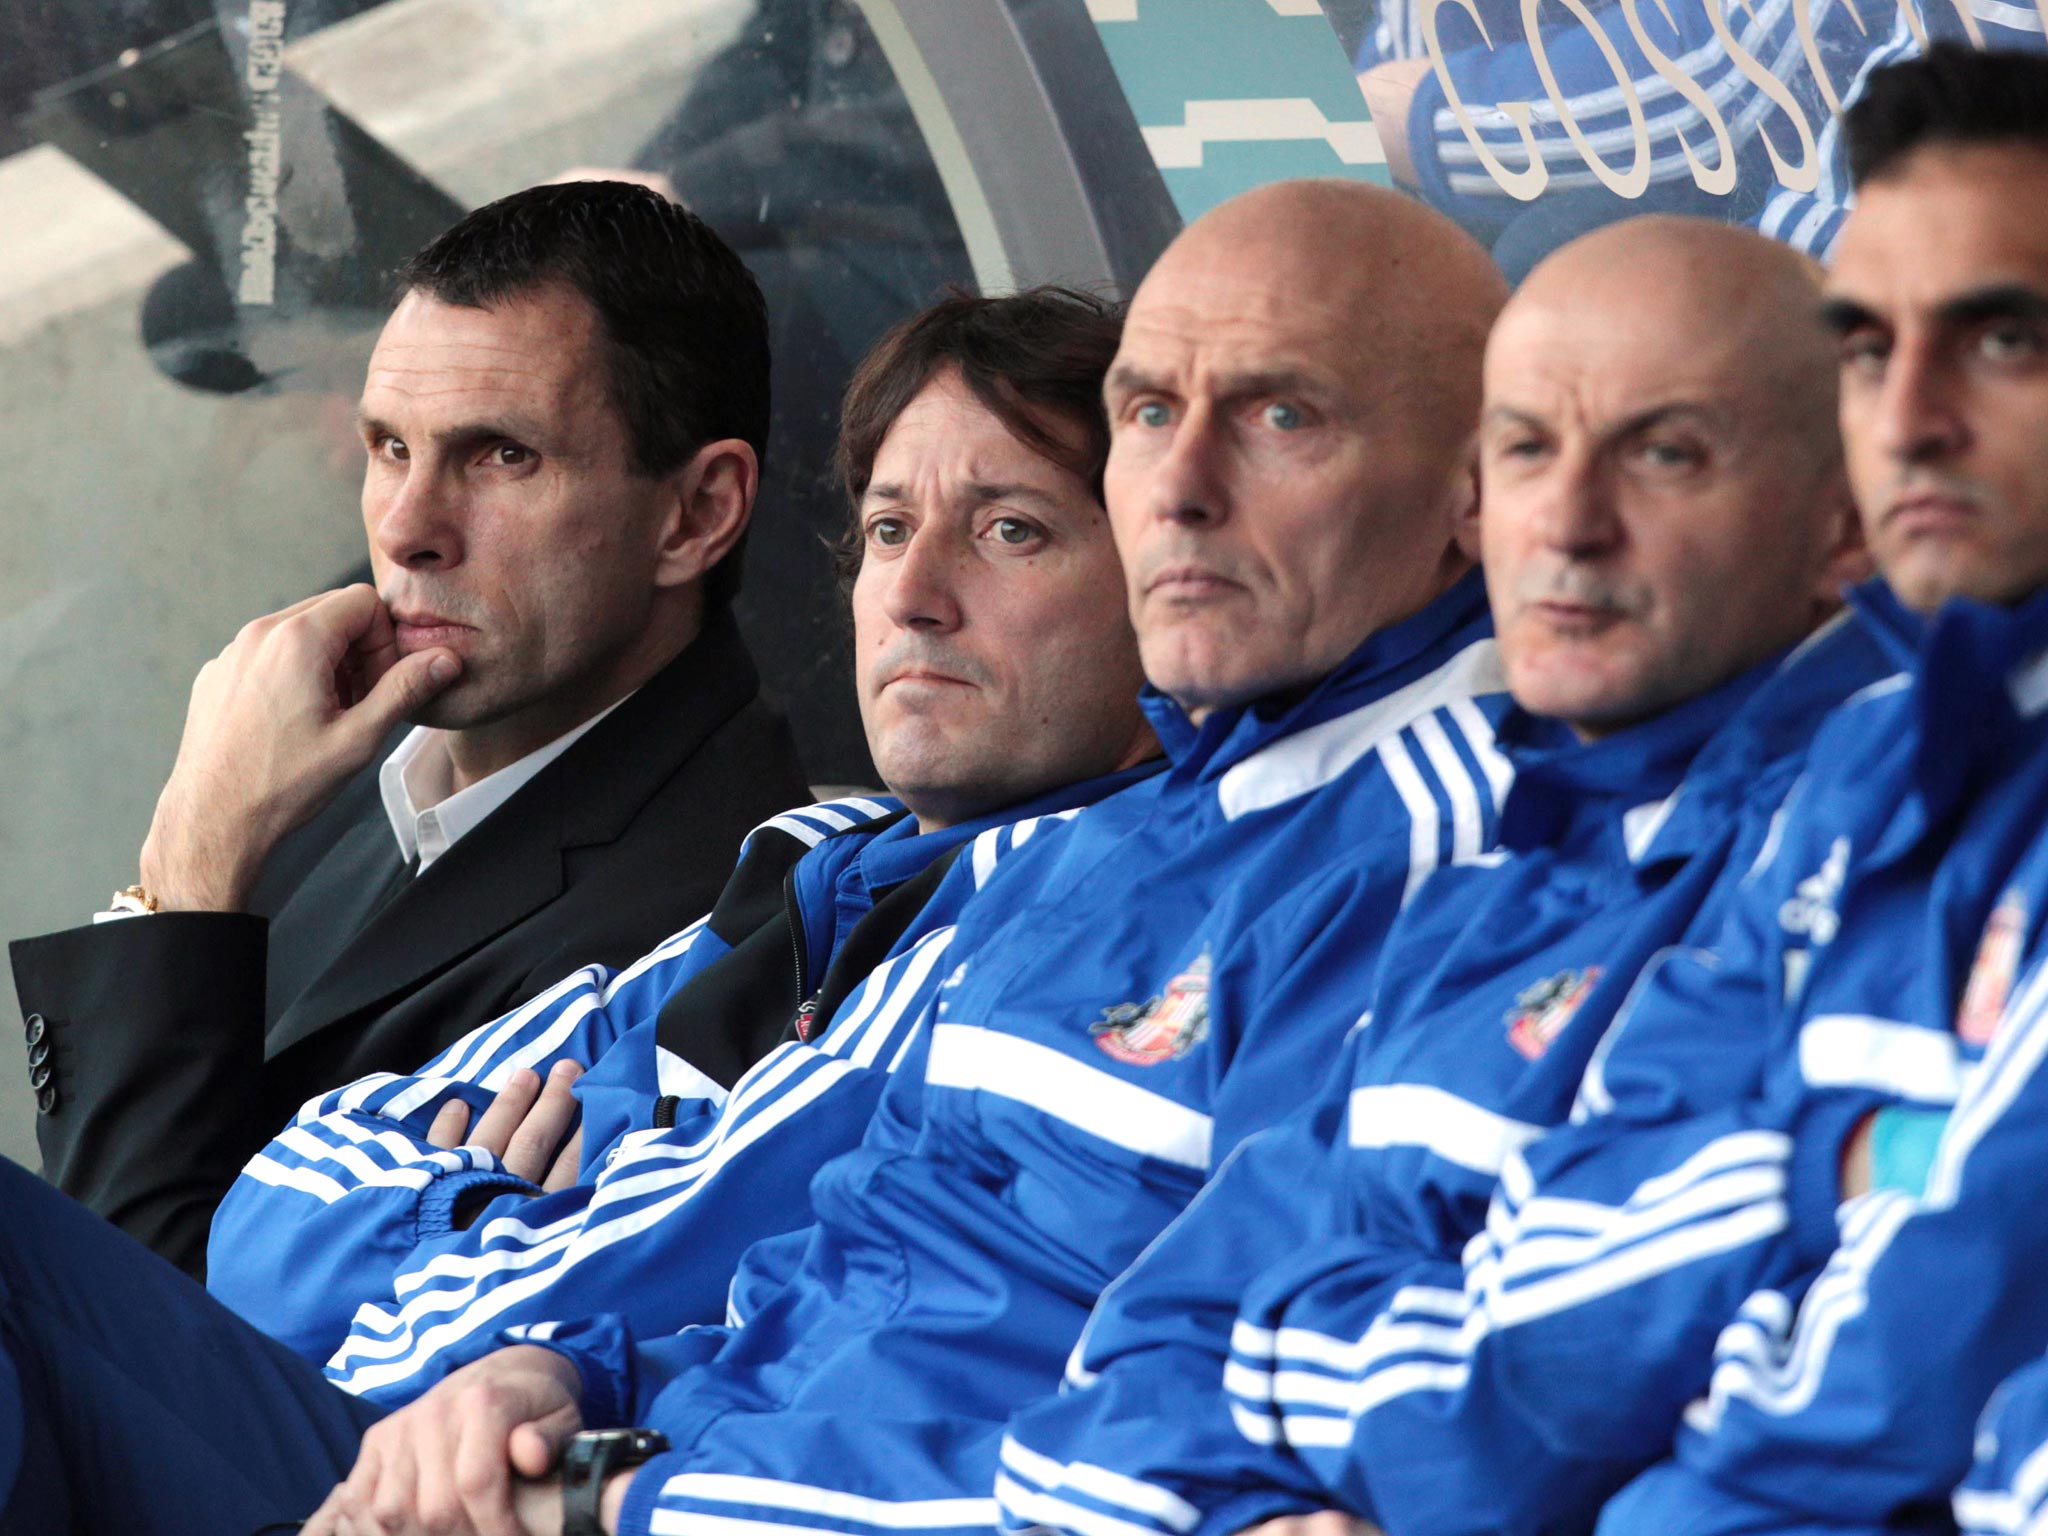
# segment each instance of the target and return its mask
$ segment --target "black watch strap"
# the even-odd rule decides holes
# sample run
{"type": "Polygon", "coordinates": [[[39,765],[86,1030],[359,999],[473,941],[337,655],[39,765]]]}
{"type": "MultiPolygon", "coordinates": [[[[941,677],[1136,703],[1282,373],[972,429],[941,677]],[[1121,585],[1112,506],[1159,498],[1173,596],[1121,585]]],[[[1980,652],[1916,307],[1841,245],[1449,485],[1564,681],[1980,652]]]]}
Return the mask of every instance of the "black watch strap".
{"type": "Polygon", "coordinates": [[[579,1432],[570,1438],[562,1461],[563,1536],[603,1536],[600,1508],[604,1486],[613,1474],[639,1465],[670,1448],[663,1434],[647,1428],[623,1428],[579,1432]]]}

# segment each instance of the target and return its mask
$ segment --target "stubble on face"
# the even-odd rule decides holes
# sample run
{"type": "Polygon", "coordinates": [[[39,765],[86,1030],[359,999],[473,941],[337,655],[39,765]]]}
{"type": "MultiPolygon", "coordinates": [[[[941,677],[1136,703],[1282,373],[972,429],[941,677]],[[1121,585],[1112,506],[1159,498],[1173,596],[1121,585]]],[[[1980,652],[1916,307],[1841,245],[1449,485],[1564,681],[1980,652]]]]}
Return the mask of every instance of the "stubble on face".
{"type": "Polygon", "coordinates": [[[1018,439],[950,371],[933,380],[898,417],[881,445],[861,512],[866,545],[852,594],[858,696],[870,752],[884,781],[930,831],[1138,762],[1157,748],[1135,702],[1142,677],[1120,600],[1121,576],[1103,512],[1085,481],[1018,439]]]}
{"type": "Polygon", "coordinates": [[[1929,613],[1955,595],[1999,604],[2021,600],[2048,580],[2048,458],[2039,451],[2048,429],[2048,242],[2037,213],[2048,196],[2048,154],[2027,145],[1928,145],[1862,188],[1837,245],[1828,285],[1829,315],[1841,335],[1842,384],[1841,427],[1868,541],[1888,581],[1906,604],[1929,613]]]}
{"type": "Polygon", "coordinates": [[[400,302],[374,353],[361,405],[367,463],[362,504],[377,585],[398,626],[400,650],[446,643],[464,657],[464,675],[420,713],[416,723],[465,733],[504,728],[508,748],[542,744],[634,686],[652,669],[646,656],[655,531],[663,511],[663,483],[633,473],[627,429],[612,402],[595,314],[572,290],[546,286],[484,308],[450,305],[416,292],[400,302]]]}

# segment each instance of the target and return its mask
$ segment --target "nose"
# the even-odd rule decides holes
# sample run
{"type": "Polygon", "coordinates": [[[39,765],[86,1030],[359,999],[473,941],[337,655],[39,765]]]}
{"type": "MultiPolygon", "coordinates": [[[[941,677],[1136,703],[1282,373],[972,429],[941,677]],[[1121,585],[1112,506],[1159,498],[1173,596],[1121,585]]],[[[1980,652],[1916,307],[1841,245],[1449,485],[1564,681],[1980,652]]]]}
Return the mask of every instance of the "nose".
{"type": "Polygon", "coordinates": [[[1613,550],[1622,540],[1622,526],[1606,475],[1591,456],[1567,453],[1558,454],[1549,472],[1537,486],[1526,487],[1532,499],[1531,510],[1536,534],[1546,547],[1573,560],[1593,560],[1613,550]]]}
{"type": "Polygon", "coordinates": [[[1204,526],[1220,523],[1229,516],[1226,426],[1204,401],[1191,404],[1165,441],[1158,446],[1140,471],[1145,475],[1144,500],[1153,518],[1186,526],[1204,526]]]}
{"type": "Polygon", "coordinates": [[[390,565],[409,570],[442,569],[461,563],[461,491],[429,461],[417,457],[404,463],[402,473],[394,474],[373,463],[366,476],[363,495],[363,513],[371,545],[390,565]]]}
{"type": "Polygon", "coordinates": [[[1888,457],[1905,464],[1939,463],[1961,451],[1969,441],[1967,422],[1961,410],[1961,382],[1940,351],[1920,337],[1900,336],[1887,360],[1875,404],[1875,419],[1870,424],[1876,443],[1888,457]]]}
{"type": "Polygon", "coordinates": [[[888,564],[888,580],[882,607],[892,622],[904,628],[946,633],[958,628],[964,619],[960,599],[960,567],[963,557],[940,520],[932,520],[915,530],[900,555],[888,564]]]}

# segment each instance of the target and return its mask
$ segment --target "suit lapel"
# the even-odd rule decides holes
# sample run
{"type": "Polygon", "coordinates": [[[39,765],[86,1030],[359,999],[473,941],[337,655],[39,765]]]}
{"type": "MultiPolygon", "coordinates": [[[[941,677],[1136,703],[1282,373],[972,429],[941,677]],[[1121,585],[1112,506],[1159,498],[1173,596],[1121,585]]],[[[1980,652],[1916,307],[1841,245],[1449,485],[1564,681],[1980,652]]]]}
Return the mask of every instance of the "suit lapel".
{"type": "MultiPolygon", "coordinates": [[[[731,617],[719,613],[680,655],[380,909],[344,900],[326,911],[358,928],[314,979],[279,1015],[266,1036],[266,1054],[271,1057],[328,1027],[413,986],[518,924],[559,896],[565,887],[563,849],[614,842],[689,756],[758,693],[758,679],[731,617]]],[[[328,867],[366,846],[372,831],[393,842],[381,804],[340,841],[301,895],[336,891],[328,867]]]]}
{"type": "Polygon", "coordinates": [[[301,877],[300,883],[270,922],[267,944],[266,1017],[273,1027],[329,966],[335,957],[337,937],[361,931],[411,877],[386,819],[380,813],[372,819],[361,817],[332,844],[323,858],[301,877]]]}

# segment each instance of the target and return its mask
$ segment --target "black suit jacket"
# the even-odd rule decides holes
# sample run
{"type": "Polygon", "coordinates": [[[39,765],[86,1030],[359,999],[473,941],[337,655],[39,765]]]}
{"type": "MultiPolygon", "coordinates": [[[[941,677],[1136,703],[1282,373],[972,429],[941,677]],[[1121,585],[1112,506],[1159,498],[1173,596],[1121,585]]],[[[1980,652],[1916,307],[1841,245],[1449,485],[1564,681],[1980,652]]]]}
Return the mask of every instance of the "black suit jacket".
{"type": "Polygon", "coordinates": [[[722,614],[684,652],[417,877],[407,877],[380,797],[375,764],[269,862],[249,914],[169,913],[77,928],[10,945],[27,1034],[46,1177],[188,1271],[202,1275],[211,1212],[242,1166],[310,1097],[374,1071],[413,1071],[442,1047],[590,963],[622,966],[713,906],[749,829],[809,796],[785,722],[758,699],[758,677],[735,626],[722,614]]]}

